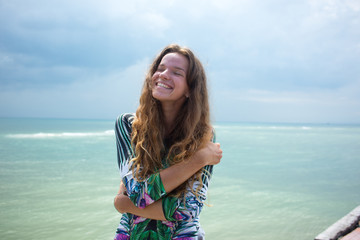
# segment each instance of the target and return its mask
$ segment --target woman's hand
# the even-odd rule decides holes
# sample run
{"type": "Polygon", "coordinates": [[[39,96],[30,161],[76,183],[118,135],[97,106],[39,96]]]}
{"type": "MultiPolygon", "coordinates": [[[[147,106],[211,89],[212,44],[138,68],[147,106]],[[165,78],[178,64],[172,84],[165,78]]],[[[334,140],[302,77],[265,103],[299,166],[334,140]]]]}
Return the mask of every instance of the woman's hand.
{"type": "Polygon", "coordinates": [[[127,212],[132,203],[128,197],[126,191],[125,185],[124,185],[121,181],[118,193],[115,197],[114,200],[114,205],[118,212],[122,213],[127,212]]]}
{"type": "Polygon", "coordinates": [[[193,156],[196,160],[197,161],[203,161],[204,165],[215,165],[221,162],[219,161],[221,160],[223,151],[221,150],[220,145],[219,143],[208,142],[205,146],[197,151],[193,156]]]}
{"type": "Polygon", "coordinates": [[[126,188],[122,181],[121,181],[118,193],[118,196],[120,194],[127,195],[126,190],[126,188]]]}

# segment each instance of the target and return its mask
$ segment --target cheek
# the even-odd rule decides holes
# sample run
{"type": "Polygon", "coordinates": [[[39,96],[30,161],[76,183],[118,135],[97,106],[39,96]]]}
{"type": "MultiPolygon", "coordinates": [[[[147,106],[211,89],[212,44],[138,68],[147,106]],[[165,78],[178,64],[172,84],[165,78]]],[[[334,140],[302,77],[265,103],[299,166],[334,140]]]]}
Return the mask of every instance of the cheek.
{"type": "Polygon", "coordinates": [[[159,76],[159,72],[155,72],[152,76],[151,80],[152,78],[152,81],[155,81],[159,76]]]}
{"type": "Polygon", "coordinates": [[[157,78],[158,74],[155,73],[151,78],[151,81],[147,83],[149,84],[151,88],[154,86],[155,82],[158,77],[157,78]]]}

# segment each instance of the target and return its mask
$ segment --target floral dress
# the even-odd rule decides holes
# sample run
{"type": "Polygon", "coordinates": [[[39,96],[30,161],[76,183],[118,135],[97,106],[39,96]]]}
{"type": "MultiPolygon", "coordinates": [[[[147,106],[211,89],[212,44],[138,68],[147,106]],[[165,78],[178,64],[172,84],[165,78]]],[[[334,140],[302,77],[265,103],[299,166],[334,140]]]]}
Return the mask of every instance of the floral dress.
{"type": "MultiPolygon", "coordinates": [[[[204,167],[202,173],[202,179],[203,185],[199,192],[199,196],[197,198],[191,189],[187,189],[185,200],[168,196],[165,190],[159,172],[149,176],[145,181],[139,182],[133,177],[130,165],[130,161],[134,156],[134,151],[131,145],[131,137],[132,125],[134,118],[134,114],[124,114],[117,118],[115,129],[118,163],[121,177],[127,191],[128,196],[135,205],[140,208],[144,208],[157,200],[162,199],[162,206],[166,221],[154,220],[145,218],[127,213],[123,214],[116,232],[114,240],[127,239],[125,240],[138,239],[174,239],[195,240],[204,239],[205,234],[200,225],[199,220],[199,216],[205,200],[209,182],[212,172],[213,165],[204,167]]],[[[194,191],[200,183],[196,181],[193,185],[194,191]]]]}

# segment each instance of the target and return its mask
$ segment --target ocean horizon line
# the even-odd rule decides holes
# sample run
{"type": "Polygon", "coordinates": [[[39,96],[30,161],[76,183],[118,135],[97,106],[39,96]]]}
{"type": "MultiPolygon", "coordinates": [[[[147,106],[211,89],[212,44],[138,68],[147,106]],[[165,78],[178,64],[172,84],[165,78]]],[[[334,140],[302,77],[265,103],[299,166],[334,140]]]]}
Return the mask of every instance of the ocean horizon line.
{"type": "MultiPolygon", "coordinates": [[[[317,125],[326,126],[324,125],[333,126],[360,126],[360,122],[334,122],[328,121],[324,122],[320,121],[316,122],[312,122],[304,121],[305,122],[297,121],[259,121],[255,120],[251,121],[243,120],[220,120],[216,121],[211,122],[215,125],[220,124],[260,124],[269,125],[273,124],[280,125],[310,125],[314,126],[317,125]]],[[[115,121],[118,116],[111,118],[89,118],[67,117],[12,117],[0,116],[0,120],[12,120],[10,119],[19,120],[52,120],[75,121],[92,121],[96,122],[105,121],[115,121]]]]}

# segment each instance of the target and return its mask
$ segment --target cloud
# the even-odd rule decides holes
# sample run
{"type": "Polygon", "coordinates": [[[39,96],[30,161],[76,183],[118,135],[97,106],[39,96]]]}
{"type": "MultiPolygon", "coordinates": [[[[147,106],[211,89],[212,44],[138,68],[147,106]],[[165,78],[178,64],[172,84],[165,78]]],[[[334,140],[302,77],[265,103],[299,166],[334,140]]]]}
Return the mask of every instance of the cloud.
{"type": "MultiPolygon", "coordinates": [[[[9,102],[0,105],[3,116],[36,116],[59,116],[63,114],[69,117],[113,115],[111,110],[103,110],[117,100],[109,97],[116,95],[117,78],[130,79],[125,73],[133,69],[132,74],[138,78],[141,73],[135,74],[136,66],[145,66],[144,59],[151,59],[167,44],[174,42],[191,47],[205,65],[208,75],[217,117],[231,119],[233,102],[249,110],[247,116],[235,114],[237,119],[269,120],[277,118],[265,109],[277,108],[278,119],[298,120],[287,116],[293,104],[299,107],[305,119],[314,119],[313,115],[322,115],[315,120],[322,121],[339,120],[338,114],[325,109],[331,105],[350,110],[342,113],[345,119],[357,120],[356,109],[359,99],[350,94],[350,86],[357,86],[360,76],[359,64],[360,42],[360,3],[355,0],[297,0],[293,1],[275,0],[267,1],[233,0],[165,1],[157,0],[149,2],[144,0],[124,1],[107,0],[103,1],[75,1],[16,0],[2,2],[0,6],[0,21],[7,23],[0,25],[0,79],[1,99],[9,102]],[[250,110],[250,105],[259,110],[256,114],[250,110]],[[58,110],[54,110],[51,106],[57,106],[58,110]]],[[[134,109],[132,103],[138,100],[132,99],[129,108],[134,109]]]]}
{"type": "Polygon", "coordinates": [[[122,112],[135,112],[138,102],[142,85],[149,61],[144,59],[125,69],[109,73],[106,75],[98,75],[92,76],[88,75],[84,75],[82,79],[69,84],[58,85],[56,88],[40,88],[42,89],[33,88],[0,90],[0,106],[2,116],[12,116],[19,117],[23,116],[34,117],[44,117],[51,116],[55,117],[96,118],[113,118],[122,112]]]}
{"type": "Polygon", "coordinates": [[[17,54],[21,53],[32,58],[43,59],[42,65],[58,65],[87,66],[93,68],[103,68],[118,62],[121,66],[131,65],[140,58],[144,57],[143,51],[148,47],[142,43],[144,39],[149,38],[149,40],[163,37],[166,30],[171,24],[161,13],[136,7],[137,1],[130,3],[114,1],[51,1],[16,1],[5,4],[0,8],[1,20],[10,24],[2,25],[0,29],[4,36],[1,45],[2,51],[17,54]]]}

